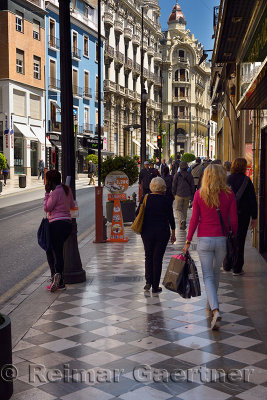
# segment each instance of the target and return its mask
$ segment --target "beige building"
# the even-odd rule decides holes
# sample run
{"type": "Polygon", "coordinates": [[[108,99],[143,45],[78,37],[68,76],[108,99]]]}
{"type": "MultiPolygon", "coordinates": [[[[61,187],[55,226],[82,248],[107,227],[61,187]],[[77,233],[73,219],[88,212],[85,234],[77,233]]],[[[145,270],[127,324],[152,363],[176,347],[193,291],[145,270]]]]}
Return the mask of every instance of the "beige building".
{"type": "MultiPolygon", "coordinates": [[[[141,38],[142,2],[138,0],[120,0],[116,2],[112,0],[104,0],[104,23],[106,40],[104,50],[104,134],[107,138],[107,149],[117,155],[140,155],[140,121],[141,99],[141,38]]],[[[147,109],[147,156],[152,156],[156,147],[161,108],[160,97],[161,84],[160,71],[162,60],[159,48],[162,35],[159,21],[160,9],[156,0],[151,0],[144,9],[144,69],[145,87],[148,94],[147,109]]]]}
{"type": "Polygon", "coordinates": [[[162,43],[163,71],[163,129],[167,134],[171,134],[169,142],[170,154],[174,154],[174,142],[175,120],[177,124],[177,152],[191,152],[198,156],[207,156],[207,143],[208,125],[210,113],[210,67],[208,63],[203,62],[199,65],[200,58],[203,54],[203,47],[186,26],[186,21],[179,4],[175,4],[168,20],[168,31],[163,32],[164,36],[162,43]]]}

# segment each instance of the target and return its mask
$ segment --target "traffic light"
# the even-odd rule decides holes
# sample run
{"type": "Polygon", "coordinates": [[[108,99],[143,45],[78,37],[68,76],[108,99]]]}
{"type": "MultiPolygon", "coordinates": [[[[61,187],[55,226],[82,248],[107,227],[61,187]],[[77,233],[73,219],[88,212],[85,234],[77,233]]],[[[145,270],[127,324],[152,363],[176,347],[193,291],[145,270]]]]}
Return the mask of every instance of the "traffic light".
{"type": "Polygon", "coordinates": [[[162,136],[160,133],[157,137],[157,144],[158,148],[162,148],[162,136]]]}

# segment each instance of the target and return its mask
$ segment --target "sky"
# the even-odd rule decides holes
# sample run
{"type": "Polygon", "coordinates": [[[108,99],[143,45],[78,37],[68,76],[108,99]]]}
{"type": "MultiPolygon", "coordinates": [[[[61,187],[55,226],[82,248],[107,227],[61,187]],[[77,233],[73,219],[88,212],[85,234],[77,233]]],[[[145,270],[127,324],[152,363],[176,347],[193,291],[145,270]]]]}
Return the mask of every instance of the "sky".
{"type": "MultiPolygon", "coordinates": [[[[190,30],[200,42],[204,45],[204,49],[208,50],[213,49],[213,39],[211,38],[213,34],[213,7],[220,5],[220,0],[178,0],[178,4],[179,4],[187,22],[186,28],[190,30]]],[[[160,21],[162,30],[167,30],[168,28],[167,22],[169,17],[176,2],[176,0],[158,0],[161,8],[161,14],[160,21]]]]}

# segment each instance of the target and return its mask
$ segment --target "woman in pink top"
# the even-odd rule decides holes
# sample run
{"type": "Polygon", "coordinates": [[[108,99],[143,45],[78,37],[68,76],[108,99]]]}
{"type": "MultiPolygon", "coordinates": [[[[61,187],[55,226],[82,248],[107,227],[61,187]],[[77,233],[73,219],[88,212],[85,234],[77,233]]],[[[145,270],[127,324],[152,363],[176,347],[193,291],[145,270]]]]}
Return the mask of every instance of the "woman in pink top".
{"type": "Polygon", "coordinates": [[[47,182],[45,186],[44,211],[48,214],[48,218],[50,225],[50,233],[52,249],[47,251],[47,257],[51,272],[51,285],[46,288],[53,292],[57,290],[57,289],[64,290],[65,288],[63,273],[64,271],[64,265],[63,250],[64,244],[71,232],[72,228],[70,209],[75,206],[71,190],[69,187],[61,183],[61,174],[56,170],[51,170],[47,172],[46,177],[47,182]]]}
{"type": "Polygon", "coordinates": [[[226,238],[223,234],[219,216],[217,209],[220,209],[225,226],[228,227],[230,222],[233,233],[236,236],[238,225],[238,221],[235,195],[226,183],[226,172],[221,165],[211,164],[205,169],[200,190],[195,193],[193,204],[193,210],[186,242],[183,250],[185,254],[190,246],[192,239],[197,227],[199,228],[197,232],[198,240],[197,248],[200,259],[205,287],[207,295],[208,309],[212,311],[211,329],[218,329],[221,318],[219,311],[217,292],[219,285],[219,280],[220,268],[225,257],[226,253],[226,238]]]}

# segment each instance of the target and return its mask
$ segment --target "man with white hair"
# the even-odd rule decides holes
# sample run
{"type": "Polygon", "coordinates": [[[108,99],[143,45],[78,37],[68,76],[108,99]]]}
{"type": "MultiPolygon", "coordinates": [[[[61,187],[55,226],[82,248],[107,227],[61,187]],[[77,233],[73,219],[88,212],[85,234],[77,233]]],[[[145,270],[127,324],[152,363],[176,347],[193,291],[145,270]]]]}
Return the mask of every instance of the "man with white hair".
{"type": "Polygon", "coordinates": [[[96,167],[94,163],[93,164],[92,160],[89,160],[88,167],[88,177],[90,178],[89,181],[88,185],[92,185],[91,184],[95,185],[95,178],[94,178],[96,171],[96,167]]]}

